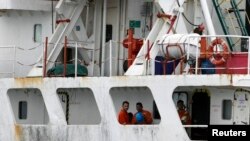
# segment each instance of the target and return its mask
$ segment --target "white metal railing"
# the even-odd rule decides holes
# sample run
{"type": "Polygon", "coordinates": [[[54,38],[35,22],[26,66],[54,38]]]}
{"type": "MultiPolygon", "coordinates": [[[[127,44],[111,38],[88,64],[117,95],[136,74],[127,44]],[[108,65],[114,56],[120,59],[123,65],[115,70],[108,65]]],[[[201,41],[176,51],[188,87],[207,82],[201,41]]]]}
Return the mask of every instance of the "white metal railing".
{"type": "MultiPolygon", "coordinates": [[[[75,59],[73,59],[75,66],[75,76],[76,78],[78,73],[77,71],[78,67],[77,69],[78,61],[80,64],[84,64],[85,63],[84,60],[80,60],[78,57],[78,51],[79,49],[83,49],[83,50],[88,52],[87,55],[88,53],[88,57],[90,61],[89,63],[93,63],[94,64],[90,67],[92,68],[87,71],[91,70],[93,72],[87,72],[93,74],[94,74],[94,70],[95,56],[96,49],[90,48],[86,48],[85,45],[89,44],[85,42],[73,42],[72,44],[76,45],[74,46],[75,48],[75,59]]],[[[99,50],[98,48],[97,50],[99,50]]]]}
{"type": "MultiPolygon", "coordinates": [[[[195,63],[195,68],[192,69],[195,70],[195,73],[193,74],[197,75],[199,70],[210,69],[218,70],[222,69],[226,70],[225,69],[239,70],[240,69],[247,69],[247,74],[250,74],[250,49],[249,51],[250,43],[250,37],[246,36],[232,35],[203,35],[199,37],[191,35],[188,37],[188,41],[190,41],[190,38],[198,38],[205,37],[207,39],[211,38],[210,39],[212,40],[216,38],[228,38],[226,37],[235,38],[246,39],[248,44],[247,43],[247,48],[248,52],[241,52],[231,51],[231,53],[240,54],[247,54],[247,66],[245,67],[241,67],[227,68],[223,67],[209,68],[203,68],[199,67],[199,64],[197,63],[195,63]]],[[[196,53],[195,62],[198,62],[199,58],[199,54],[200,52],[198,46],[196,49],[196,53]]],[[[189,54],[190,54],[189,50],[190,46],[190,44],[188,44],[187,53],[187,60],[191,59],[190,58],[189,54]]]]}
{"type": "MultiPolygon", "coordinates": [[[[27,62],[20,61],[24,59],[19,58],[24,56],[21,53],[29,51],[27,52],[29,52],[38,48],[41,48],[43,45],[43,43],[40,43],[40,44],[31,48],[23,48],[15,45],[1,46],[0,47],[0,59],[1,65],[4,67],[0,67],[0,77],[10,78],[11,77],[21,77],[19,76],[23,74],[18,74],[17,70],[23,70],[19,66],[26,67],[30,67],[35,65],[38,63],[36,62],[31,64],[27,64],[27,62]],[[12,67],[10,68],[7,66],[11,65],[12,67]],[[16,65],[20,65],[18,66],[16,65]],[[19,52],[20,51],[22,52],[19,52]],[[21,54],[21,57],[20,55],[21,54]]],[[[29,59],[32,60],[34,59],[29,59]]]]}
{"type": "MultiPolygon", "coordinates": [[[[45,58],[44,54],[43,56],[43,64],[46,64],[51,63],[55,65],[55,66],[58,64],[64,65],[64,67],[66,67],[65,65],[69,64],[74,64],[74,77],[77,77],[78,75],[78,70],[77,72],[78,66],[78,64],[82,65],[86,67],[86,69],[89,68],[88,71],[88,73],[93,74],[96,60],[95,62],[95,54],[99,49],[100,48],[96,49],[88,47],[88,45],[93,43],[94,42],[81,41],[67,40],[66,48],[71,48],[75,51],[74,56],[74,58],[65,62],[63,61],[64,59],[60,61],[46,60],[49,58],[45,58]],[[86,53],[82,56],[81,60],[78,54],[79,52],[83,52],[86,53]],[[89,67],[88,65],[90,65],[90,63],[94,63],[89,67]],[[44,62],[45,60],[47,62],[45,63],[44,62]],[[85,60],[84,58],[85,56],[85,60]],[[80,50],[81,49],[83,50],[80,50]],[[64,64],[65,63],[67,64],[64,64]],[[89,71],[90,70],[92,71],[89,71]]],[[[65,46],[65,43],[59,43],[53,44],[55,43],[48,43],[52,45],[50,47],[55,48],[56,45],[60,44],[61,46],[65,46]]],[[[47,74],[47,70],[51,68],[43,67],[43,72],[45,71],[47,74]],[[46,68],[46,72],[44,69],[46,68]]],[[[44,51],[46,50],[45,48],[44,51]]],[[[46,76],[45,73],[44,75],[46,76]]],[[[46,48],[46,46],[44,47],[46,48]]],[[[65,71],[64,73],[66,73],[65,71]]],[[[52,76],[54,76],[53,74],[52,76]]],[[[48,47],[50,46],[47,46],[48,47]]]]}
{"type": "MultiPolygon", "coordinates": [[[[116,55],[117,50],[116,49],[120,47],[120,49],[122,45],[120,42],[114,41],[110,40],[112,41],[107,42],[104,49],[106,50],[109,49],[109,51],[106,51],[106,55],[102,58],[104,58],[101,63],[104,63],[102,70],[103,71],[102,76],[107,76],[118,75],[117,71],[117,67],[113,67],[119,65],[118,61],[116,60],[121,60],[125,61],[127,57],[123,55],[123,58],[119,58],[117,54],[116,55]]],[[[250,50],[247,51],[249,52],[243,52],[229,51],[230,53],[228,54],[234,54],[247,55],[247,66],[236,67],[234,66],[232,67],[228,67],[216,66],[212,68],[210,67],[201,67],[199,63],[195,63],[195,67],[189,68],[190,72],[193,71],[193,73],[187,73],[190,75],[198,75],[202,74],[201,71],[206,70],[221,70],[220,73],[215,72],[215,74],[228,74],[229,71],[234,71],[232,72],[239,70],[247,70],[246,74],[250,74],[250,50]],[[226,72],[222,72],[223,69],[226,72]]],[[[228,37],[233,38],[231,37],[242,39],[246,39],[247,43],[247,49],[249,48],[250,44],[249,39],[250,41],[250,37],[246,36],[232,35],[205,35],[199,36],[190,35],[187,39],[188,43],[186,43],[187,48],[186,52],[185,57],[186,60],[190,60],[190,51],[189,49],[191,44],[190,42],[190,38],[198,38],[205,37],[207,41],[207,43],[212,40],[218,38],[226,38],[228,37]]],[[[193,58],[195,62],[199,62],[200,51],[198,46],[195,52],[195,58],[193,58]]],[[[148,53],[146,50],[144,54],[143,54],[145,61],[146,62],[148,58],[146,57],[148,53]]],[[[145,68],[147,70],[152,70],[150,65],[146,65],[145,68]]],[[[156,62],[160,62],[156,60],[151,58],[148,60],[153,60],[156,64],[156,62]]],[[[154,75],[154,72],[150,72],[152,73],[147,75],[154,75]]],[[[141,58],[141,56],[137,56],[137,58],[141,58]]],[[[173,74],[175,74],[174,71],[173,74]]],[[[207,46],[208,48],[208,43],[207,46]]],[[[229,73],[232,74],[234,73],[229,73]]]]}
{"type": "MultiPolygon", "coordinates": [[[[101,76],[112,76],[123,75],[124,72],[121,71],[123,66],[123,62],[126,60],[127,56],[124,56],[124,51],[121,56],[118,54],[119,50],[126,50],[123,46],[121,42],[111,40],[106,43],[103,49],[106,52],[102,58],[105,58],[100,61],[98,60],[94,60],[98,57],[95,57],[97,51],[100,52],[100,48],[92,48],[86,46],[92,43],[87,42],[75,41],[69,41],[68,46],[73,47],[75,51],[75,55],[75,59],[70,60],[75,66],[75,77],[77,77],[77,64],[83,64],[87,66],[84,61],[79,59],[80,57],[76,52],[79,52],[79,48],[83,50],[83,52],[87,52],[88,60],[92,63],[96,63],[91,66],[88,66],[88,68],[91,68],[89,73],[94,74],[95,65],[99,67],[102,66],[101,71],[101,76]]],[[[243,70],[247,70],[246,74],[250,75],[250,50],[247,52],[230,52],[237,54],[244,54],[247,59],[247,65],[245,66],[228,68],[224,67],[200,67],[198,63],[195,63],[195,66],[188,69],[194,73],[187,73],[193,75],[200,75],[202,70],[243,70]]],[[[17,54],[16,49],[25,50],[31,50],[37,48],[36,47],[29,49],[23,49],[19,47],[13,46],[0,46],[0,49],[7,49],[12,50],[13,57],[11,59],[1,58],[0,59],[1,62],[6,61],[12,62],[12,70],[6,72],[2,71],[0,74],[11,74],[15,78],[15,64],[22,64],[16,59],[17,54]]],[[[186,41],[190,41],[190,38],[198,38],[205,37],[209,41],[215,38],[220,38],[233,37],[246,40],[246,49],[248,49],[250,45],[250,37],[245,36],[231,35],[206,35],[198,36],[189,35],[186,41]]],[[[199,62],[199,58],[200,52],[197,46],[195,53],[195,58],[191,58],[189,49],[191,45],[189,42],[184,45],[187,46],[185,59],[188,60],[192,59],[196,62],[199,62]]],[[[155,63],[158,60],[147,58],[148,53],[146,50],[142,56],[137,56],[137,58],[141,58],[145,59],[145,63],[148,60],[154,60],[155,63]]],[[[150,65],[146,65],[145,68],[147,70],[151,70],[150,65]]],[[[61,62],[50,62],[50,60],[46,60],[50,63],[63,63],[61,62]]],[[[45,45],[42,42],[39,46],[45,45]]],[[[151,75],[154,75],[154,73],[151,72],[151,75]]],[[[38,63],[36,61],[33,65],[38,63]]],[[[219,73],[222,74],[224,73],[219,73]]]]}
{"type": "Polygon", "coordinates": [[[99,62],[103,64],[101,70],[102,73],[100,74],[103,76],[114,76],[118,75],[119,68],[118,67],[120,61],[123,60],[123,61],[126,59],[122,58],[119,58],[117,53],[121,45],[121,43],[113,40],[109,40],[111,41],[106,42],[105,47],[103,49],[105,53],[106,54],[103,54],[102,60],[103,61],[99,62]]]}

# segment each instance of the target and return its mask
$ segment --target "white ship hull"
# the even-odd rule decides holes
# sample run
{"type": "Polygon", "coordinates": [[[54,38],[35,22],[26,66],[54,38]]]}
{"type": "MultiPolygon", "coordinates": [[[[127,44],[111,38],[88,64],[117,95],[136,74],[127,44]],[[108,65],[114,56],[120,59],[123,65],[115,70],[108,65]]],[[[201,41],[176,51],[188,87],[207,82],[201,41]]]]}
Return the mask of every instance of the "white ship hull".
{"type": "MultiPolygon", "coordinates": [[[[186,76],[149,76],[127,77],[111,77],[89,78],[31,78],[9,79],[0,79],[1,91],[0,100],[2,113],[0,117],[1,128],[0,133],[0,139],[8,141],[33,141],[37,140],[46,141],[78,141],[82,140],[91,141],[115,141],[119,140],[123,141],[132,140],[130,141],[147,140],[163,140],[165,139],[177,141],[190,140],[185,130],[179,119],[174,102],[172,98],[174,91],[178,91],[177,87],[181,86],[183,90],[191,91],[195,88],[214,92],[210,94],[212,99],[218,95],[226,94],[222,91],[226,91],[228,95],[233,95],[236,89],[241,88],[248,90],[250,77],[247,75],[236,75],[190,76],[186,76]],[[122,125],[117,122],[117,114],[120,104],[125,96],[131,103],[131,110],[135,111],[135,103],[139,100],[153,113],[152,105],[154,99],[156,103],[161,117],[160,121],[154,121],[154,125],[122,125]],[[57,92],[63,87],[64,91],[75,89],[80,95],[70,98],[69,119],[68,126],[65,117],[65,108],[60,97],[57,92]],[[29,110],[26,121],[18,119],[17,105],[18,101],[27,101],[29,110]],[[86,93],[91,93],[97,105],[97,110],[93,101],[90,105],[84,105],[85,99],[94,100],[86,93]],[[40,90],[41,94],[40,99],[42,101],[40,104],[36,97],[40,90]],[[86,115],[80,114],[81,112],[92,115],[86,119],[86,115]],[[148,89],[154,98],[147,96],[148,89]],[[75,104],[81,105],[81,108],[74,107],[75,104]],[[101,115],[93,115],[98,112],[101,115]],[[34,96],[31,100],[32,95],[34,96]]],[[[212,117],[214,108],[212,103],[210,122],[218,122],[223,121],[220,116],[216,116],[212,117]]],[[[232,124],[232,121],[226,124],[232,124]]],[[[215,99],[219,100],[220,96],[215,99]]]]}

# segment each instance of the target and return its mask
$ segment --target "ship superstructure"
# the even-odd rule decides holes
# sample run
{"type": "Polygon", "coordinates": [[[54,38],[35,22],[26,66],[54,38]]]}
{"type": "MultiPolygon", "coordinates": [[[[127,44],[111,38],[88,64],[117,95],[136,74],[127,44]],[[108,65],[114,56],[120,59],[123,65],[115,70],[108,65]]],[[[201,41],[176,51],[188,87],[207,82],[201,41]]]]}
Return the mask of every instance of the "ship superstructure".
{"type": "Polygon", "coordinates": [[[250,78],[249,23],[249,13],[250,3],[246,0],[210,0],[70,0],[0,0],[0,7],[0,96],[0,140],[7,141],[33,141],[37,140],[48,141],[108,141],[169,140],[173,141],[194,140],[207,140],[208,130],[208,125],[250,125],[250,90],[249,86],[250,78]],[[153,117],[153,125],[122,125],[116,120],[123,101],[129,101],[130,105],[129,112],[136,113],[136,103],[141,102],[145,109],[149,110],[153,117]],[[183,101],[191,118],[191,125],[182,124],[176,108],[178,100],[183,101]]]}

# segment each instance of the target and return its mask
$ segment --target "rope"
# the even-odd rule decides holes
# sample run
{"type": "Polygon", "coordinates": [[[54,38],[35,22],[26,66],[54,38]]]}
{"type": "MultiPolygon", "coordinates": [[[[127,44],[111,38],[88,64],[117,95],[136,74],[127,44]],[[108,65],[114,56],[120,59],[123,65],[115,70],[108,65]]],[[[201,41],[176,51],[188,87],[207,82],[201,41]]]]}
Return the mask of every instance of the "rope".
{"type": "Polygon", "coordinates": [[[20,65],[25,66],[33,66],[39,63],[40,62],[36,62],[32,64],[24,64],[19,61],[15,61],[20,65]]]}
{"type": "MultiPolygon", "coordinates": [[[[190,25],[195,26],[199,26],[201,24],[197,24],[199,25],[193,23],[186,17],[184,13],[182,13],[182,15],[184,18],[190,25]]],[[[180,8],[180,5],[179,0],[177,0],[177,3],[180,8]]]]}
{"type": "MultiPolygon", "coordinates": [[[[64,95],[66,96],[66,121],[68,125],[69,117],[69,96],[68,92],[64,91],[62,92],[58,92],[58,94],[63,96],[64,95]]],[[[63,99],[62,98],[62,102],[65,102],[63,99]]]]}
{"type": "Polygon", "coordinates": [[[43,43],[40,43],[40,44],[34,47],[26,49],[24,48],[18,47],[16,48],[24,51],[30,50],[33,50],[41,46],[43,43]]]}

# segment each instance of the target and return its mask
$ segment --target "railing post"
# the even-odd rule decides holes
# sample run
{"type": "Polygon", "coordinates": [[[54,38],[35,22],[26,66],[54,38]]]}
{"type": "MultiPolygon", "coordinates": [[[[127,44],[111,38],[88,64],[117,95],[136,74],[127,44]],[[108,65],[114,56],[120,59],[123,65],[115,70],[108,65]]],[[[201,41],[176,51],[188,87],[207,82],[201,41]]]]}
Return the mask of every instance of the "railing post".
{"type": "Polygon", "coordinates": [[[92,64],[93,62],[92,68],[92,72],[91,72],[93,75],[94,77],[94,73],[95,63],[95,49],[93,49],[92,52],[92,64]]]}
{"type": "Polygon", "coordinates": [[[48,41],[48,37],[45,38],[45,43],[44,56],[43,69],[43,77],[46,77],[46,73],[47,69],[46,65],[47,59],[47,53],[48,41]]]}
{"type": "Polygon", "coordinates": [[[64,50],[64,71],[63,76],[65,77],[66,75],[66,71],[67,67],[66,65],[67,61],[66,63],[67,59],[67,36],[65,36],[64,50]]]}
{"type": "Polygon", "coordinates": [[[15,70],[16,56],[16,46],[14,46],[14,51],[13,64],[13,79],[15,76],[15,70]]]}
{"type": "Polygon", "coordinates": [[[109,43],[110,51],[110,76],[112,76],[112,40],[110,40],[110,45],[109,43]]]}
{"type": "Polygon", "coordinates": [[[75,48],[75,77],[77,77],[77,67],[78,55],[77,53],[79,52],[77,52],[78,48],[77,50],[78,46],[77,42],[76,41],[75,48]]]}
{"type": "Polygon", "coordinates": [[[250,36],[248,39],[248,69],[247,67],[248,76],[250,73],[250,69],[249,71],[250,67],[250,36]]]}
{"type": "MultiPolygon", "coordinates": [[[[198,72],[198,55],[199,51],[198,53],[198,47],[196,47],[196,58],[195,71],[196,76],[198,72]]],[[[194,37],[192,38],[197,38],[195,37],[194,37]]]]}

